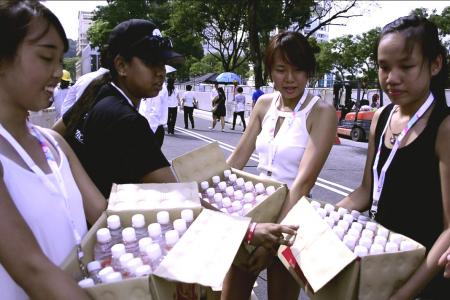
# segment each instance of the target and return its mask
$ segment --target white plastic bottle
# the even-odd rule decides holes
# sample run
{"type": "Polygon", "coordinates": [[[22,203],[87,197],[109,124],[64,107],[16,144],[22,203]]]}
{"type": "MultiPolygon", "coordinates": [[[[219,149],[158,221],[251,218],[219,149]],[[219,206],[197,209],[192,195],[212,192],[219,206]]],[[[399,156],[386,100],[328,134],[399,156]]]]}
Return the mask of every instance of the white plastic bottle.
{"type": "Polygon", "coordinates": [[[228,182],[229,181],[229,177],[232,173],[231,174],[231,170],[227,169],[223,171],[224,179],[225,182],[228,182]]]}
{"type": "Polygon", "coordinates": [[[237,178],[235,183],[235,187],[234,188],[236,191],[239,190],[243,192],[245,191],[245,181],[244,179],[240,177],[241,178],[237,178]]]}
{"type": "Polygon", "coordinates": [[[222,207],[221,211],[226,211],[228,213],[232,213],[231,200],[229,197],[226,197],[222,199],[222,207]]]}
{"type": "Polygon", "coordinates": [[[104,278],[104,283],[112,283],[121,281],[123,278],[122,279],[122,274],[118,272],[114,272],[107,274],[104,278]]]}
{"type": "Polygon", "coordinates": [[[101,282],[99,275],[100,274],[98,274],[102,267],[100,262],[93,260],[95,261],[92,261],[87,264],[87,268],[89,275],[89,277],[93,280],[95,284],[97,284],[101,282]]]}
{"type": "Polygon", "coordinates": [[[126,227],[128,228],[123,229],[122,233],[123,243],[126,249],[126,252],[131,253],[136,257],[140,256],[139,255],[139,247],[134,228],[130,227],[126,227]]]}
{"type": "Polygon", "coordinates": [[[219,189],[218,185],[220,181],[220,176],[216,176],[218,175],[212,177],[212,186],[215,190],[215,192],[220,192],[219,189]]]}
{"type": "Polygon", "coordinates": [[[138,267],[143,265],[143,263],[140,257],[135,257],[127,262],[126,266],[127,272],[128,270],[129,277],[135,277],[135,271],[138,267]]]}
{"type": "Polygon", "coordinates": [[[235,174],[230,174],[229,177],[229,181],[227,182],[227,186],[229,187],[231,186],[232,188],[235,184],[237,179],[237,175],[235,174]]]}
{"type": "Polygon", "coordinates": [[[153,271],[156,270],[159,265],[163,259],[161,248],[159,245],[154,243],[154,244],[149,245],[146,249],[147,256],[148,256],[150,261],[150,265],[153,271]]]}
{"type": "Polygon", "coordinates": [[[113,268],[110,266],[108,266],[104,268],[99,271],[100,282],[101,281],[103,284],[105,281],[105,279],[107,275],[114,272],[113,268]]]}
{"type": "Polygon", "coordinates": [[[177,219],[173,222],[173,226],[174,228],[178,233],[180,237],[185,233],[187,229],[186,222],[182,219],[177,219]]]}
{"type": "Polygon", "coordinates": [[[121,272],[121,267],[120,260],[119,260],[122,255],[126,253],[126,250],[124,244],[120,243],[119,244],[115,244],[111,249],[112,255],[112,261],[111,265],[115,271],[117,271],[121,272]]]}
{"type": "Polygon", "coordinates": [[[146,254],[145,250],[148,246],[152,244],[152,240],[150,237],[147,237],[140,239],[138,243],[139,247],[140,257],[145,265],[145,263],[148,263],[148,258],[146,254]]]}
{"type": "Polygon", "coordinates": [[[135,230],[136,238],[138,241],[143,238],[148,237],[148,231],[146,226],[145,225],[145,218],[143,214],[136,214],[132,216],[132,226],[135,230]]]}
{"type": "Polygon", "coordinates": [[[100,262],[102,266],[102,267],[109,266],[111,263],[111,247],[112,247],[110,231],[106,228],[101,228],[96,232],[97,241],[94,247],[94,259],[100,262]]]}
{"type": "Polygon", "coordinates": [[[184,221],[185,220],[187,228],[189,228],[191,224],[192,224],[194,220],[194,216],[193,211],[192,209],[183,209],[181,212],[181,217],[184,221]]]}
{"type": "Polygon", "coordinates": [[[255,189],[256,195],[266,195],[266,191],[264,185],[262,183],[258,183],[255,185],[255,189]]]}
{"type": "Polygon", "coordinates": [[[107,219],[107,226],[110,232],[113,246],[114,245],[122,242],[122,237],[121,233],[122,229],[120,218],[118,215],[110,215],[107,219]]]}
{"type": "Polygon", "coordinates": [[[222,204],[223,194],[221,193],[216,193],[214,196],[214,202],[220,210],[221,207],[222,209],[222,204]]]}
{"type": "Polygon", "coordinates": [[[120,269],[123,276],[123,278],[125,278],[129,277],[129,274],[127,268],[127,263],[134,258],[133,254],[131,253],[126,253],[119,257],[120,267],[120,269]]]}
{"type": "Polygon", "coordinates": [[[208,198],[207,193],[208,192],[206,192],[209,187],[209,185],[208,181],[202,181],[200,184],[200,192],[202,196],[202,198],[208,198]]]}
{"type": "Polygon", "coordinates": [[[161,226],[161,233],[164,235],[166,231],[173,230],[173,228],[172,224],[170,220],[170,216],[168,211],[159,211],[157,214],[157,221],[161,226]]]}
{"type": "Polygon", "coordinates": [[[247,181],[247,183],[246,181],[244,185],[245,191],[245,193],[252,193],[254,197],[256,195],[255,190],[255,189],[254,185],[252,181],[247,181]]]}
{"type": "Polygon", "coordinates": [[[170,230],[165,233],[165,249],[164,249],[166,254],[173,248],[178,241],[179,240],[179,236],[178,231],[174,230],[170,230]]]}
{"type": "MultiPolygon", "coordinates": [[[[226,188],[227,186],[225,181],[221,181],[221,183],[220,181],[218,185],[219,191],[219,192],[222,196],[226,195],[226,188]]],[[[218,194],[217,192],[216,194],[218,194]]]]}
{"type": "Polygon", "coordinates": [[[233,193],[234,199],[234,201],[238,201],[242,203],[243,202],[243,198],[244,196],[242,190],[237,190],[233,193]]]}
{"type": "Polygon", "coordinates": [[[158,223],[153,223],[149,225],[148,228],[149,235],[153,242],[154,243],[158,244],[161,248],[165,246],[164,238],[161,231],[161,225],[158,223]]]}
{"type": "Polygon", "coordinates": [[[269,186],[267,187],[266,188],[266,194],[269,196],[273,194],[276,190],[274,186],[269,186]]]}
{"type": "Polygon", "coordinates": [[[213,198],[215,193],[216,193],[215,189],[211,187],[212,188],[208,188],[206,192],[206,200],[207,198],[210,203],[215,199],[213,198]]]}
{"type": "Polygon", "coordinates": [[[151,265],[145,264],[141,266],[140,266],[135,269],[135,277],[141,277],[149,275],[152,273],[152,270],[150,266],[151,265]]]}
{"type": "Polygon", "coordinates": [[[237,215],[242,216],[242,207],[243,209],[242,202],[237,200],[233,202],[232,203],[232,213],[236,213],[237,215]]]}
{"type": "Polygon", "coordinates": [[[228,186],[226,189],[226,197],[230,198],[231,201],[234,201],[234,188],[232,186],[228,186]]]}
{"type": "Polygon", "coordinates": [[[254,193],[250,192],[248,192],[244,194],[244,199],[243,199],[245,204],[251,204],[253,206],[255,203],[255,198],[254,193]]]}
{"type": "Polygon", "coordinates": [[[94,280],[91,278],[87,278],[80,280],[78,283],[78,285],[82,288],[86,288],[94,286],[95,284],[94,280]]]}

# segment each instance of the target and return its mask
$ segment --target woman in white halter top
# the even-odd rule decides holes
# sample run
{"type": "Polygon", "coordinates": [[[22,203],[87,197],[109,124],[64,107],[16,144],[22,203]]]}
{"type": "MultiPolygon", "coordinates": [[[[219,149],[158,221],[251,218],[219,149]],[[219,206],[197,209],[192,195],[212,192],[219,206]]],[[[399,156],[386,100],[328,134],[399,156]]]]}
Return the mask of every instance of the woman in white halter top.
{"type": "MultiPolygon", "coordinates": [[[[265,65],[278,92],[261,96],[253,109],[248,126],[236,149],[228,159],[228,163],[234,168],[243,169],[255,149],[259,155],[258,173],[265,178],[271,178],[287,184],[289,192],[277,221],[281,221],[300,198],[309,194],[327,158],[335,139],[337,120],[333,106],[308,93],[305,88],[308,80],[315,70],[315,61],[313,52],[305,37],[298,32],[283,32],[273,37],[266,50],[265,65]]],[[[298,299],[299,286],[278,259],[260,247],[254,253],[250,261],[250,268],[246,271],[232,266],[224,283],[222,299],[248,299],[258,273],[268,265],[269,299],[298,299]]]]}
{"type": "Polygon", "coordinates": [[[52,93],[62,74],[61,62],[68,43],[62,26],[54,14],[37,1],[10,1],[0,7],[0,34],[5,40],[0,50],[0,238],[0,299],[88,299],[88,297],[72,278],[57,267],[77,245],[87,230],[86,220],[92,225],[106,207],[106,201],[86,174],[72,151],[62,137],[51,131],[31,125],[27,120],[29,110],[38,111],[49,106],[52,93]]]}

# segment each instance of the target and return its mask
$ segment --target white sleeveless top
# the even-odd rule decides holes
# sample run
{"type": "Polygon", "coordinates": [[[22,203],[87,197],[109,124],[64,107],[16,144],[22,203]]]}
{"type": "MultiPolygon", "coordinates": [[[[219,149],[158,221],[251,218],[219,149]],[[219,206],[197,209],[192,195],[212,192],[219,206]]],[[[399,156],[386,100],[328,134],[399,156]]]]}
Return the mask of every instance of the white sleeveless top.
{"type": "Polygon", "coordinates": [[[299,166],[309,139],[309,135],[306,125],[306,120],[312,108],[320,98],[316,96],[312,99],[305,108],[295,113],[291,112],[282,112],[277,109],[277,104],[281,96],[280,93],[276,93],[268,110],[262,121],[261,127],[261,131],[256,140],[256,150],[259,155],[259,163],[257,169],[261,177],[276,180],[286,184],[290,189],[297,175],[299,166]],[[274,138],[274,130],[278,117],[285,117],[285,119],[274,138]]]}
{"type": "MultiPolygon", "coordinates": [[[[59,194],[52,193],[35,173],[19,165],[0,153],[0,159],[3,169],[3,179],[15,205],[35,237],[45,255],[56,265],[60,265],[76,245],[71,224],[64,207],[64,198],[59,194]]],[[[69,200],[69,209],[78,232],[82,236],[86,235],[87,229],[81,194],[74,180],[67,158],[61,149],[57,147],[61,160],[59,167],[61,174],[64,179],[69,200]]],[[[21,287],[16,284],[0,263],[0,299],[29,299],[21,287]]],[[[51,173],[46,176],[57,186],[56,177],[51,173]]],[[[1,243],[8,243],[4,239],[1,243]]]]}

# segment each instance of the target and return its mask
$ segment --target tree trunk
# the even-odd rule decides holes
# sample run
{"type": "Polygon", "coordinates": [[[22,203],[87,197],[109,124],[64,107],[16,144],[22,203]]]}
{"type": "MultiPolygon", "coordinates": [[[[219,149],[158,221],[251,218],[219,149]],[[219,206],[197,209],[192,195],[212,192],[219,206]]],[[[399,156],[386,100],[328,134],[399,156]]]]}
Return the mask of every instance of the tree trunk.
{"type": "Polygon", "coordinates": [[[257,17],[256,13],[258,10],[258,4],[259,0],[249,0],[247,8],[248,8],[248,26],[250,58],[252,63],[253,63],[254,69],[255,86],[263,86],[262,62],[262,58],[260,46],[259,32],[256,19],[257,17]]]}

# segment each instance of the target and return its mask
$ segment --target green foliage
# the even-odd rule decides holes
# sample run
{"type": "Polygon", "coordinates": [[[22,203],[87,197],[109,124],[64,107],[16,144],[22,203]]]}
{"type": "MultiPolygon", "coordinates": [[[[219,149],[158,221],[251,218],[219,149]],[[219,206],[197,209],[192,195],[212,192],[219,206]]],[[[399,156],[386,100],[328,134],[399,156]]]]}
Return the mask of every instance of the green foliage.
{"type": "Polygon", "coordinates": [[[100,20],[95,21],[90,28],[89,28],[87,33],[90,44],[92,48],[98,47],[101,48],[107,43],[107,38],[113,27],[111,25],[108,21],[104,21],[103,19],[98,19],[100,20]]]}
{"type": "Polygon", "coordinates": [[[76,71],[76,63],[79,59],[79,58],[75,56],[76,57],[64,58],[63,63],[63,68],[70,72],[72,80],[73,81],[75,81],[76,75],[75,77],[76,71]]]}

